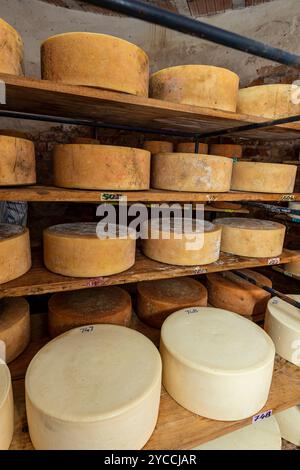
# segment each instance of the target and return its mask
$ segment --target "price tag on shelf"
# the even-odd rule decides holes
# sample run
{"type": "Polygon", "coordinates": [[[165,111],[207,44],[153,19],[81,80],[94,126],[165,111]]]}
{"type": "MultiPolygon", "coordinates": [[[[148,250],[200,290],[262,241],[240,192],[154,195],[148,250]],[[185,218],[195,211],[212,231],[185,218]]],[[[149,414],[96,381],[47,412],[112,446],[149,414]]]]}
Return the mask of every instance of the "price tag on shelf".
{"type": "Polygon", "coordinates": [[[254,416],[253,416],[252,420],[252,424],[254,424],[272,416],[272,410],[269,410],[258,414],[254,416]]]}
{"type": "Polygon", "coordinates": [[[281,201],[294,201],[295,199],[295,195],[291,194],[287,195],[283,195],[281,198],[281,201]]]}
{"type": "Polygon", "coordinates": [[[100,198],[101,201],[112,202],[120,201],[125,200],[125,196],[120,193],[101,193],[100,198]]]}
{"type": "Polygon", "coordinates": [[[194,269],[194,273],[197,274],[203,274],[207,273],[207,268],[196,266],[194,269]]]}
{"type": "Polygon", "coordinates": [[[272,258],[268,259],[268,265],[276,265],[280,264],[280,257],[275,257],[277,258],[272,258]]]}

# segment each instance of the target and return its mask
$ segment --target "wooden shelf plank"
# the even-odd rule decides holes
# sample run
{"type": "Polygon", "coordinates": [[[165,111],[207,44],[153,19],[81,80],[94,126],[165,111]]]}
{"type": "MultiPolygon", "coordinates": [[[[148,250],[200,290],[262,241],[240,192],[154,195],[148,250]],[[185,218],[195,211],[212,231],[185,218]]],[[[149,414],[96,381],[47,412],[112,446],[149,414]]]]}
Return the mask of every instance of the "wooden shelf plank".
{"type": "Polygon", "coordinates": [[[135,265],[128,270],[122,273],[106,277],[90,278],[76,278],[68,277],[53,273],[49,271],[44,267],[41,255],[35,250],[33,250],[33,265],[30,271],[19,278],[4,284],[0,285],[0,298],[7,297],[14,297],[26,295],[35,295],[63,291],[70,291],[78,289],[84,289],[99,286],[123,284],[140,281],[178,277],[188,275],[194,275],[236,269],[265,266],[275,264],[286,263],[300,258],[298,253],[290,250],[284,250],[281,256],[275,259],[238,257],[233,255],[221,253],[221,257],[217,262],[203,266],[176,266],[159,263],[148,258],[138,251],[135,265]]]}
{"type": "MultiPolygon", "coordinates": [[[[128,116],[130,116],[130,126],[145,127],[150,129],[173,130],[195,133],[203,133],[233,128],[256,122],[268,122],[265,118],[250,116],[193,106],[134,96],[123,93],[118,93],[91,87],[67,85],[36,79],[0,74],[0,79],[6,83],[6,105],[1,105],[0,109],[14,111],[37,114],[47,113],[48,115],[81,119],[92,119],[108,123],[128,125],[128,116]]],[[[300,138],[300,124],[290,123],[269,128],[241,132],[237,135],[259,139],[287,139],[300,138]]]]}

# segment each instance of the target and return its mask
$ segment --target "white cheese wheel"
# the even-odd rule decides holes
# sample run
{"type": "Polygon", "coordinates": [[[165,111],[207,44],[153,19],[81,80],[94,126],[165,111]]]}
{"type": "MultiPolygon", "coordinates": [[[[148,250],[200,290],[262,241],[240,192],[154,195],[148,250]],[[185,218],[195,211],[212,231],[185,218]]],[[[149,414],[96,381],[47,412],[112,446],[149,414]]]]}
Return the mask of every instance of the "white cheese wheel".
{"type": "MultiPolygon", "coordinates": [[[[292,363],[300,367],[300,309],[291,305],[277,297],[273,297],[268,303],[265,320],[265,329],[273,340],[276,348],[276,352],[283,358],[292,363]]],[[[293,299],[300,301],[300,295],[288,295],[293,299]]]]}
{"type": "Polygon", "coordinates": [[[135,263],[135,240],[129,236],[117,233],[115,238],[107,238],[99,239],[96,233],[97,223],[75,223],[55,225],[45,230],[43,235],[44,243],[44,262],[46,266],[50,271],[67,276],[82,277],[94,277],[112,275],[129,269],[135,263]]]}
{"type": "Polygon", "coordinates": [[[234,112],[236,111],[239,82],[239,77],[231,71],[223,68],[207,65],[185,65],[167,68],[154,73],[150,78],[150,97],[169,101],[234,112]]]}
{"type": "Polygon", "coordinates": [[[274,119],[282,117],[286,117],[300,114],[300,104],[293,104],[293,100],[299,100],[299,88],[297,85],[285,84],[270,84],[268,85],[261,85],[240,89],[238,94],[237,111],[238,113],[274,119]]]}
{"type": "Polygon", "coordinates": [[[286,226],[273,221],[247,218],[228,217],[226,218],[219,218],[214,220],[214,224],[218,225],[222,227],[222,232],[221,251],[241,256],[250,257],[276,257],[282,254],[286,226]]]}
{"type": "Polygon", "coordinates": [[[11,26],[2,19],[0,19],[0,73],[4,73],[19,76],[23,76],[23,43],[22,39],[17,31],[11,26]]]}
{"type": "Polygon", "coordinates": [[[10,186],[17,185],[34,184],[36,181],[35,156],[34,143],[26,139],[9,136],[0,135],[1,158],[0,167],[0,186],[10,186]]]}
{"type": "MultiPolygon", "coordinates": [[[[289,202],[289,208],[295,210],[300,210],[300,202],[289,202]]],[[[298,220],[300,219],[300,215],[294,214],[288,214],[289,217],[293,219],[298,219],[298,220]]]]}
{"type": "Polygon", "coordinates": [[[176,265],[203,265],[212,263],[219,260],[221,236],[221,228],[214,225],[207,221],[203,221],[203,227],[200,220],[200,227],[195,226],[195,221],[185,219],[186,223],[190,222],[190,228],[186,227],[186,230],[181,235],[181,219],[178,227],[176,218],[170,221],[170,229],[163,218],[162,224],[158,223],[158,219],[153,219],[149,225],[149,231],[148,238],[142,240],[143,251],[146,256],[159,262],[176,265]]]}
{"type": "Polygon", "coordinates": [[[72,32],[49,37],[41,46],[42,79],[76,85],[85,85],[147,97],[148,93],[149,71],[149,59],[145,52],[135,45],[125,40],[110,35],[82,32],[72,32]]]}
{"type": "MultiPolygon", "coordinates": [[[[196,143],[194,142],[184,142],[177,144],[176,151],[176,152],[181,153],[196,153],[195,151],[196,149],[196,143]]],[[[208,154],[208,144],[204,143],[199,143],[198,147],[198,151],[197,153],[202,154],[208,154]]]]}
{"type": "Polygon", "coordinates": [[[52,450],[93,450],[134,450],[141,449],[151,436],[157,420],[161,388],[161,361],[158,351],[152,342],[142,334],[125,327],[114,325],[95,325],[71,330],[53,340],[40,350],[30,363],[25,379],[26,399],[26,407],[30,436],[35,449],[52,450]]]}
{"type": "Polygon", "coordinates": [[[241,145],[231,144],[211,144],[209,148],[210,154],[222,156],[230,158],[241,158],[242,156],[242,147],[241,145]]]}
{"type": "Polygon", "coordinates": [[[275,351],[272,341],[261,327],[241,316],[225,310],[207,307],[192,307],[172,314],[165,321],[162,327],[160,349],[163,365],[163,384],[169,394],[182,406],[190,411],[207,418],[224,421],[242,420],[258,412],[266,404],[272,379],[275,351]]]}
{"type": "Polygon", "coordinates": [[[284,268],[287,273],[289,273],[293,274],[297,276],[300,276],[300,250],[299,250],[295,252],[299,255],[299,259],[291,262],[284,265],[284,268]]]}
{"type": "Polygon", "coordinates": [[[109,286],[97,288],[68,292],[62,292],[52,295],[48,303],[48,329],[51,337],[57,336],[73,328],[90,324],[107,323],[128,326],[130,322],[132,313],[132,304],[130,295],[122,288],[115,286],[109,286]]]}
{"type": "Polygon", "coordinates": [[[136,311],[139,317],[142,321],[155,328],[161,328],[164,321],[170,314],[182,308],[194,306],[207,306],[207,289],[199,282],[194,279],[187,277],[174,278],[142,282],[137,283],[137,302],[136,311]]]}
{"type": "Polygon", "coordinates": [[[164,153],[166,152],[168,153],[173,152],[173,142],[163,141],[145,141],[143,146],[144,150],[148,151],[152,154],[160,153],[164,153]]]}
{"type": "Polygon", "coordinates": [[[4,224],[0,224],[0,264],[1,268],[0,273],[0,284],[8,282],[21,276],[27,272],[31,266],[31,256],[29,234],[28,229],[18,225],[4,224]]]}
{"type": "Polygon", "coordinates": [[[14,429],[14,415],[13,396],[11,380],[10,372],[7,366],[4,361],[0,358],[0,450],[7,450],[10,446],[12,440],[14,429]]]}
{"type": "Polygon", "coordinates": [[[276,419],[279,425],[282,437],[284,439],[292,443],[297,446],[300,446],[300,406],[295,406],[288,409],[278,413],[276,413],[276,419]]]}
{"type": "Polygon", "coordinates": [[[281,433],[276,418],[273,416],[269,417],[258,423],[252,424],[212,440],[201,445],[193,450],[281,450],[281,433]]]}
{"type": "Polygon", "coordinates": [[[179,191],[204,192],[229,192],[232,172],[232,160],[224,157],[200,154],[182,153],[165,153],[163,154],[157,154],[152,157],[151,184],[152,188],[179,191]]]}
{"type": "Polygon", "coordinates": [[[292,193],[294,189],[297,170],[297,165],[292,165],[271,163],[251,162],[238,162],[238,161],[233,164],[231,188],[233,190],[268,193],[292,193]]]}
{"type": "Polygon", "coordinates": [[[149,189],[150,183],[150,162],[151,156],[150,152],[144,150],[127,147],[109,146],[105,145],[73,144],[62,144],[55,146],[53,155],[54,163],[54,183],[56,186],[72,188],[89,189],[122,190],[142,190],[149,189]]]}
{"type": "Polygon", "coordinates": [[[9,363],[12,361],[22,353],[28,345],[30,340],[30,316],[29,305],[25,298],[21,297],[15,298],[6,298],[0,300],[0,340],[4,341],[6,348],[6,362],[9,363]]]}

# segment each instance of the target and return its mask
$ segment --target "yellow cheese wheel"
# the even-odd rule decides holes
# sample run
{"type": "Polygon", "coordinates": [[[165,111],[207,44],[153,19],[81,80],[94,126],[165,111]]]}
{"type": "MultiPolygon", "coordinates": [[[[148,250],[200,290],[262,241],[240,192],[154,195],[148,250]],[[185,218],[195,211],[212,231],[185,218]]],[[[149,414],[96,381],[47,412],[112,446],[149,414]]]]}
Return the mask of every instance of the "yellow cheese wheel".
{"type": "Polygon", "coordinates": [[[31,268],[31,256],[29,234],[28,229],[18,225],[0,224],[0,284],[10,281],[19,277],[26,273],[31,268]]]}
{"type": "Polygon", "coordinates": [[[297,276],[300,276],[300,251],[298,250],[295,252],[299,255],[299,259],[291,262],[284,265],[284,268],[287,273],[289,273],[293,274],[297,276]]]}
{"type": "Polygon", "coordinates": [[[280,256],[282,252],[286,227],[274,221],[245,218],[223,218],[215,219],[213,223],[222,228],[222,234],[221,251],[241,256],[250,257],[275,257],[280,256]]]}
{"type": "MultiPolygon", "coordinates": [[[[214,307],[225,309],[249,317],[264,315],[269,298],[270,299],[271,295],[259,287],[254,285],[231,272],[228,271],[223,273],[216,273],[208,274],[207,277],[208,301],[214,307]]],[[[265,286],[272,287],[272,282],[266,276],[251,270],[245,269],[240,271],[242,272],[265,286]]]]}
{"type": "MultiPolygon", "coordinates": [[[[195,150],[196,146],[195,142],[183,142],[178,144],[177,143],[176,152],[183,153],[196,153],[195,150]]],[[[205,143],[200,143],[199,142],[198,151],[197,153],[202,154],[208,154],[208,145],[205,143]]]]}
{"type": "Polygon", "coordinates": [[[58,293],[53,295],[48,302],[48,329],[51,337],[57,336],[73,328],[85,325],[103,323],[117,324],[125,326],[129,325],[132,313],[132,304],[130,295],[124,289],[114,286],[103,287],[79,291],[58,293]]]}
{"type": "Polygon", "coordinates": [[[100,144],[100,141],[97,139],[86,137],[77,137],[73,139],[72,143],[75,144],[96,144],[96,145],[100,144]]]}
{"type": "Polygon", "coordinates": [[[164,141],[145,141],[143,146],[144,150],[148,151],[152,154],[169,152],[173,152],[173,144],[172,142],[164,141]]]}
{"type": "Polygon", "coordinates": [[[23,75],[23,43],[22,39],[16,30],[2,19],[0,19],[0,73],[5,73],[13,75],[19,76],[23,75]]]}
{"type": "Polygon", "coordinates": [[[202,154],[180,153],[167,153],[163,154],[157,154],[152,157],[151,184],[152,188],[179,191],[204,192],[227,192],[230,188],[232,169],[232,160],[227,158],[202,154]]]}
{"type": "Polygon", "coordinates": [[[49,37],[41,46],[42,79],[76,85],[85,85],[147,97],[148,93],[149,71],[149,62],[148,57],[144,51],[135,45],[117,37],[101,34],[82,32],[72,32],[49,37]]]}
{"type": "Polygon", "coordinates": [[[0,357],[0,431],[0,450],[8,450],[10,446],[12,440],[14,429],[14,415],[13,394],[12,389],[11,378],[9,369],[2,359],[0,357]]]}
{"type": "MultiPolygon", "coordinates": [[[[196,227],[195,221],[189,220],[191,227],[185,229],[181,235],[181,219],[177,224],[177,219],[170,220],[170,229],[163,218],[161,223],[153,219],[149,225],[149,238],[143,239],[142,244],[144,254],[150,258],[164,263],[176,265],[203,265],[213,263],[219,259],[221,234],[221,228],[216,226],[209,222],[203,220],[203,227],[196,227]]],[[[188,223],[187,218],[184,223],[188,223]]]]}
{"type": "Polygon", "coordinates": [[[292,165],[271,163],[251,162],[240,162],[236,161],[233,166],[231,188],[233,190],[268,193],[293,193],[297,170],[297,165],[292,165]]]}
{"type": "Polygon", "coordinates": [[[270,84],[268,85],[264,85],[256,86],[240,89],[238,95],[237,111],[238,113],[274,119],[284,117],[300,114],[300,104],[294,104],[292,100],[299,101],[299,92],[296,91],[300,88],[295,85],[287,84],[270,84]]]}
{"type": "Polygon", "coordinates": [[[34,184],[36,181],[35,158],[35,151],[33,142],[22,138],[18,138],[11,136],[0,135],[1,160],[0,163],[0,186],[20,185],[29,184],[34,184]]]}
{"type": "Polygon", "coordinates": [[[16,298],[6,298],[0,300],[0,340],[4,341],[6,348],[6,362],[9,363],[12,361],[22,353],[28,345],[30,340],[30,316],[29,305],[25,298],[18,297],[16,298]]]}
{"type": "Polygon", "coordinates": [[[107,238],[99,239],[96,233],[97,223],[83,223],[75,223],[55,225],[44,230],[44,262],[46,266],[50,271],[67,276],[80,277],[95,277],[111,275],[124,271],[131,267],[135,261],[135,240],[129,236],[117,233],[116,238],[107,238]]]}
{"type": "Polygon", "coordinates": [[[161,328],[164,321],[170,314],[182,308],[193,306],[207,306],[207,290],[201,283],[191,278],[185,277],[178,277],[180,278],[157,280],[137,283],[137,314],[142,321],[155,328],[161,328]]]}
{"type": "Polygon", "coordinates": [[[209,150],[210,150],[210,154],[215,155],[217,155],[232,158],[241,158],[242,156],[242,146],[234,144],[211,144],[209,150]]]}
{"type": "Polygon", "coordinates": [[[236,110],[238,89],[239,85],[239,77],[231,71],[223,68],[206,65],[184,65],[167,68],[154,73],[150,78],[150,90],[149,92],[151,97],[168,101],[187,104],[216,109],[235,112],[236,110]]]}
{"type": "Polygon", "coordinates": [[[150,162],[151,154],[146,150],[124,147],[101,145],[73,144],[63,144],[55,146],[54,151],[54,184],[61,187],[91,189],[118,190],[142,190],[149,189],[150,181],[150,162]]]}

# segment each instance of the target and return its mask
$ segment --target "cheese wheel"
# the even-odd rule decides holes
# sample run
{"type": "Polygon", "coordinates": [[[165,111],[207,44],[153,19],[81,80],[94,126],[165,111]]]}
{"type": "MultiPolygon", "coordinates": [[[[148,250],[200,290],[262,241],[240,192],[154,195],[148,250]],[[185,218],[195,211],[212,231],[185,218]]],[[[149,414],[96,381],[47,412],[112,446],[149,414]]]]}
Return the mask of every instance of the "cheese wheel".
{"type": "Polygon", "coordinates": [[[163,154],[157,154],[152,157],[151,182],[152,187],[158,189],[164,189],[178,191],[205,192],[227,192],[230,188],[232,169],[232,160],[224,157],[206,155],[202,154],[180,153],[165,153],[163,154]]]}
{"type": "MultiPolygon", "coordinates": [[[[267,303],[271,296],[271,295],[259,287],[254,285],[231,272],[227,271],[222,273],[214,273],[206,275],[207,279],[208,300],[211,305],[215,307],[225,309],[249,317],[265,314],[267,303]]],[[[273,283],[265,276],[252,270],[245,269],[240,271],[248,276],[253,278],[260,283],[271,288],[273,283]]]]}
{"type": "Polygon", "coordinates": [[[143,335],[129,328],[115,325],[93,325],[85,327],[73,329],[54,339],[38,352],[31,362],[27,371],[25,382],[27,415],[30,435],[33,445],[36,449],[51,450],[117,450],[140,450],[151,436],[157,420],[161,388],[161,361],[158,351],[152,342],[143,335]]]}
{"type": "Polygon", "coordinates": [[[147,324],[155,328],[161,328],[164,321],[170,314],[182,308],[193,306],[207,306],[207,290],[200,282],[188,277],[178,277],[180,278],[167,279],[144,282],[137,283],[137,313],[140,319],[147,324]]]}
{"type": "Polygon", "coordinates": [[[172,142],[164,141],[145,141],[143,147],[143,149],[148,151],[152,154],[161,153],[168,153],[173,152],[173,144],[172,142]]]}
{"type": "Polygon", "coordinates": [[[236,111],[239,82],[239,76],[229,70],[223,68],[207,65],[185,65],[167,68],[154,73],[150,78],[150,97],[169,101],[234,112],[236,111]]]}
{"type": "Polygon", "coordinates": [[[231,189],[233,190],[268,193],[292,193],[294,189],[297,170],[297,166],[293,165],[269,163],[253,162],[235,162],[233,166],[232,174],[231,189]]]}
{"type": "Polygon", "coordinates": [[[295,406],[281,412],[276,413],[276,419],[279,425],[282,437],[284,439],[292,443],[297,446],[300,446],[300,406],[295,406]]]}
{"type": "Polygon", "coordinates": [[[232,158],[241,158],[242,156],[242,146],[238,145],[230,144],[214,144],[210,145],[210,154],[222,156],[232,158]]]}
{"type": "MultiPolygon", "coordinates": [[[[300,211],[300,202],[289,202],[289,208],[291,209],[300,211]]],[[[288,214],[288,215],[290,218],[300,220],[300,215],[294,214],[288,214]]]]}
{"type": "Polygon", "coordinates": [[[122,190],[142,190],[149,189],[150,181],[150,160],[151,156],[150,152],[140,149],[136,149],[128,147],[123,147],[100,145],[76,144],[63,144],[55,146],[53,155],[54,161],[54,185],[61,187],[87,189],[122,190]]]}
{"type": "Polygon", "coordinates": [[[74,223],[55,225],[44,230],[43,238],[44,242],[44,262],[46,266],[50,271],[67,276],[80,277],[91,277],[106,276],[118,273],[128,269],[135,263],[135,239],[128,234],[119,233],[120,226],[116,226],[116,237],[98,238],[96,231],[97,227],[97,223],[81,223],[74,223]]]}
{"type": "Polygon", "coordinates": [[[291,262],[284,265],[284,268],[287,273],[289,273],[293,274],[297,276],[300,276],[300,250],[299,250],[295,252],[299,255],[299,259],[291,262]]]}
{"type": "Polygon", "coordinates": [[[238,210],[242,208],[242,205],[238,203],[233,202],[221,201],[216,201],[210,204],[212,205],[210,206],[220,209],[238,210]]]}
{"type": "Polygon", "coordinates": [[[14,429],[14,417],[13,394],[12,389],[11,378],[9,369],[5,363],[1,358],[0,360],[0,431],[0,450],[8,450],[10,446],[12,440],[14,429]]]}
{"type": "Polygon", "coordinates": [[[256,86],[240,89],[238,94],[237,111],[238,113],[274,119],[282,117],[286,117],[300,114],[300,104],[294,104],[293,101],[299,101],[298,85],[286,84],[270,84],[268,85],[264,85],[256,86]]]}
{"type": "Polygon", "coordinates": [[[4,224],[0,224],[0,264],[1,268],[0,273],[0,284],[8,282],[21,276],[29,270],[31,266],[31,258],[29,234],[28,229],[18,225],[4,224]]]}
{"type": "Polygon", "coordinates": [[[23,76],[23,43],[22,39],[17,31],[11,26],[2,19],[0,19],[0,73],[4,73],[19,76],[23,76]]]}
{"type": "Polygon", "coordinates": [[[18,138],[11,136],[4,136],[0,135],[1,158],[0,169],[0,186],[32,184],[36,183],[35,157],[34,142],[22,138],[18,138]]]}
{"type": "Polygon", "coordinates": [[[124,289],[114,286],[110,286],[85,290],[81,290],[72,292],[65,292],[54,294],[50,299],[48,303],[48,329],[51,337],[57,336],[73,328],[91,324],[107,323],[128,326],[131,320],[132,308],[131,297],[124,289]]]}
{"type": "Polygon", "coordinates": [[[276,417],[272,416],[258,423],[252,424],[205,443],[195,448],[194,450],[274,450],[281,450],[281,434],[276,417]]]}
{"type": "Polygon", "coordinates": [[[92,144],[96,145],[100,144],[100,141],[97,139],[86,137],[77,137],[73,139],[72,143],[75,144],[92,144]]]}
{"type": "Polygon", "coordinates": [[[163,385],[174,400],[190,411],[206,418],[223,421],[242,420],[258,412],[266,403],[271,383],[275,354],[275,349],[271,339],[258,325],[241,316],[225,310],[206,307],[193,307],[175,312],[167,318],[162,326],[160,348],[163,366],[163,385]]]}
{"type": "MultiPolygon", "coordinates": [[[[181,153],[196,153],[196,142],[184,142],[182,143],[177,144],[176,151],[176,152],[181,153]]],[[[205,143],[199,143],[198,147],[198,151],[197,153],[202,154],[208,154],[208,145],[205,143]]]]}
{"type": "Polygon", "coordinates": [[[110,35],[82,32],[72,32],[49,37],[41,46],[42,79],[76,85],[85,85],[147,97],[148,93],[149,71],[149,59],[145,52],[135,45],[125,40],[110,35]]]}
{"type": "Polygon", "coordinates": [[[259,258],[276,257],[282,254],[286,227],[282,224],[273,221],[247,218],[230,217],[226,218],[219,218],[214,220],[214,224],[218,225],[222,227],[222,232],[221,251],[241,256],[259,258]]]}
{"type": "Polygon", "coordinates": [[[4,341],[6,348],[6,362],[9,363],[12,361],[22,353],[28,345],[30,340],[30,316],[29,305],[25,298],[21,297],[15,298],[6,298],[0,300],[0,340],[4,341]]]}
{"type": "MultiPolygon", "coordinates": [[[[277,297],[273,297],[268,303],[265,320],[265,329],[274,342],[276,348],[276,352],[283,358],[292,363],[300,367],[300,310],[277,297]]],[[[300,301],[300,295],[288,295],[293,299],[300,301]]]]}
{"type": "Polygon", "coordinates": [[[189,219],[185,219],[185,223],[190,225],[181,234],[181,219],[177,224],[177,219],[170,220],[170,229],[165,219],[161,224],[156,220],[152,220],[149,234],[149,238],[143,239],[142,244],[143,251],[146,256],[160,262],[175,265],[203,265],[213,263],[219,259],[221,234],[221,228],[214,225],[207,221],[200,221],[200,227],[197,227],[194,220],[189,219]]]}

